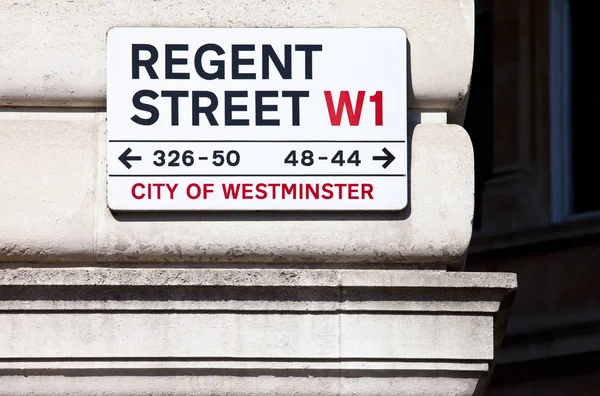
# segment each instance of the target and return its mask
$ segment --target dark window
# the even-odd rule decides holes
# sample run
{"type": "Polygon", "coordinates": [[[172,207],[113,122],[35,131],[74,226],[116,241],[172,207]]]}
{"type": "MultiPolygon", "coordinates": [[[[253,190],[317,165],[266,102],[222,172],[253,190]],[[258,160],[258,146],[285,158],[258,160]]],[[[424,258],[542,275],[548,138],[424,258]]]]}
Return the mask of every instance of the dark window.
{"type": "Polygon", "coordinates": [[[600,161],[600,132],[593,116],[599,109],[599,87],[597,74],[598,64],[595,58],[596,46],[581,47],[582,42],[592,44],[594,40],[593,36],[586,35],[586,32],[592,32],[596,15],[592,6],[593,2],[579,1],[570,1],[571,29],[570,33],[571,65],[571,131],[572,209],[573,213],[580,213],[600,210],[600,188],[595,184],[599,181],[600,161]]]}

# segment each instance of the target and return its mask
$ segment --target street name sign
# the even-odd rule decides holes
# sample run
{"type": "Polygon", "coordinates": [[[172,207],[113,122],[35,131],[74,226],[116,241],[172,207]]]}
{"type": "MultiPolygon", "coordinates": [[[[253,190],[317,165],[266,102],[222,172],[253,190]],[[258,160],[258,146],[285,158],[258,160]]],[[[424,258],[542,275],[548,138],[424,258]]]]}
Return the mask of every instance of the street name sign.
{"type": "Polygon", "coordinates": [[[127,211],[252,210],[300,210],[329,211],[402,210],[408,202],[406,34],[398,28],[157,28],[120,27],[109,30],[107,41],[107,134],[108,204],[111,209],[127,211]]]}

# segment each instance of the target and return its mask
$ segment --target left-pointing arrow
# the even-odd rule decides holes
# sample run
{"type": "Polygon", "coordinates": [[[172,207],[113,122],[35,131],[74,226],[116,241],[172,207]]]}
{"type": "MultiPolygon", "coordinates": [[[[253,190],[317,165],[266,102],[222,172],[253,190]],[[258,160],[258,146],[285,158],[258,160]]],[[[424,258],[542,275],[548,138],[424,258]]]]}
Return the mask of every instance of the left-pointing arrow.
{"type": "Polygon", "coordinates": [[[128,148],[117,158],[129,169],[133,166],[128,162],[131,161],[139,161],[143,158],[140,156],[130,156],[128,155],[132,152],[132,148],[128,148]]]}

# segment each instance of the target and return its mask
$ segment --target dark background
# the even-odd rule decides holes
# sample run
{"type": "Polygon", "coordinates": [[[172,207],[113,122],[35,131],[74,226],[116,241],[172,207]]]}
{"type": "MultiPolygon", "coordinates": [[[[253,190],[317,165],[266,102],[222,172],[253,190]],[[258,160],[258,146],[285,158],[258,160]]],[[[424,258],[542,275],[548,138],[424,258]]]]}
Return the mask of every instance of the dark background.
{"type": "Polygon", "coordinates": [[[591,31],[594,2],[559,0],[476,0],[476,24],[474,62],[470,96],[464,125],[473,142],[476,166],[476,194],[474,232],[466,267],[467,271],[517,272],[519,285],[510,319],[487,395],[542,395],[546,396],[585,395],[600,395],[600,190],[596,185],[600,159],[595,128],[592,120],[598,83],[593,71],[596,42],[591,31]],[[580,48],[585,38],[592,47],[584,52],[580,48]]]}

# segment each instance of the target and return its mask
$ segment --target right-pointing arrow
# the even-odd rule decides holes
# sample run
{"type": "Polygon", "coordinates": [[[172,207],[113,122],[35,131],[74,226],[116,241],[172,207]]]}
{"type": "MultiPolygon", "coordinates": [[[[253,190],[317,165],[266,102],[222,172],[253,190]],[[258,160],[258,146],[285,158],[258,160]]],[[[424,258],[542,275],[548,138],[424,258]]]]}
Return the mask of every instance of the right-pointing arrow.
{"type": "Polygon", "coordinates": [[[373,156],[372,159],[376,161],[386,161],[381,165],[384,169],[388,167],[395,159],[395,157],[388,149],[384,147],[382,150],[385,155],[386,156],[373,156]]]}

